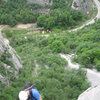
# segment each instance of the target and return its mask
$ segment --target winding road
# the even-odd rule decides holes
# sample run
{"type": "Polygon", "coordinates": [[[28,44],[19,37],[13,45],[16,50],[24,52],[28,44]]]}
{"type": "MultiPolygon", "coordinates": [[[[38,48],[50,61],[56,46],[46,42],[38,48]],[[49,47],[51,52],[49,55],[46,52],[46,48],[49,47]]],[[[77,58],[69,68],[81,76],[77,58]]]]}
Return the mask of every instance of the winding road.
{"type": "MultiPolygon", "coordinates": [[[[87,74],[88,81],[91,83],[91,87],[79,96],[78,100],[100,100],[100,72],[98,72],[95,70],[87,69],[83,69],[86,70],[87,74]]],[[[89,20],[86,24],[84,24],[80,27],[70,30],[69,31],[69,32],[76,31],[80,29],[84,28],[84,27],[89,25],[95,23],[95,19],[99,19],[100,17],[100,2],[98,0],[94,0],[95,3],[98,10],[98,12],[94,19],[89,20]]],[[[65,59],[68,63],[68,67],[72,68],[79,69],[79,67],[80,65],[76,63],[72,63],[71,58],[72,60],[73,56],[76,56],[74,54],[68,55],[70,54],[60,54],[61,57],[65,59]]]]}
{"type": "MultiPolygon", "coordinates": [[[[99,87],[97,86],[100,85],[100,73],[95,70],[88,69],[84,69],[87,71],[87,75],[88,81],[92,84],[90,85],[94,88],[95,86],[99,87]]],[[[91,19],[92,20],[86,21],[88,22],[79,27],[71,30],[69,30],[69,32],[76,31],[80,29],[84,28],[84,27],[89,25],[95,23],[95,19],[99,19],[100,17],[100,1],[98,0],[94,0],[94,4],[95,3],[98,10],[97,15],[96,14],[95,18],[91,19]]],[[[63,54],[60,54],[61,57],[67,60],[65,61],[68,61],[68,65],[71,69],[72,68],[78,69],[79,68],[79,64],[73,64],[71,61],[71,57],[72,59],[73,53],[72,55],[68,55],[67,53],[67,55],[63,54]]],[[[87,99],[85,97],[85,93],[84,93],[84,97],[85,99],[83,99],[83,97],[82,98],[82,99],[81,98],[81,96],[83,96],[83,95],[82,95],[80,95],[78,100],[92,100],[100,100],[100,96],[99,99],[91,99],[93,98],[89,99],[90,98],[87,99]]],[[[98,92],[94,89],[95,90],[94,93],[98,92]]]]}
{"type": "Polygon", "coordinates": [[[76,31],[80,29],[84,28],[84,27],[89,25],[95,23],[95,20],[100,18],[100,1],[98,0],[93,0],[97,8],[98,12],[96,16],[92,19],[86,22],[86,23],[79,27],[71,30],[69,30],[69,32],[76,31]]]}
{"type": "MultiPolygon", "coordinates": [[[[86,70],[87,74],[87,78],[90,83],[91,83],[91,87],[82,93],[78,98],[78,100],[100,100],[100,72],[98,72],[95,70],[87,69],[83,69],[86,70]]],[[[84,24],[80,27],[70,30],[69,31],[69,32],[76,31],[80,29],[84,28],[84,27],[89,25],[95,23],[95,19],[99,19],[100,17],[100,1],[96,0],[94,0],[95,3],[98,10],[98,12],[94,19],[90,20],[85,24],[84,24]]],[[[68,63],[68,67],[78,69],[79,68],[79,64],[75,63],[73,64],[71,60],[73,56],[73,53],[72,55],[66,54],[68,55],[62,54],[60,54],[61,57],[65,59],[68,63]]]]}
{"type": "MultiPolygon", "coordinates": [[[[88,69],[84,68],[84,69],[87,73],[87,78],[90,83],[91,83],[91,87],[88,89],[83,93],[79,96],[78,100],[100,100],[100,97],[97,95],[100,95],[100,73],[95,70],[88,69]]],[[[74,54],[68,55],[70,54],[60,54],[61,57],[65,59],[68,63],[68,67],[76,69],[79,69],[80,65],[77,63],[72,63],[72,57],[73,59],[75,55],[74,54]]]]}
{"type": "MultiPolygon", "coordinates": [[[[88,80],[91,84],[91,87],[84,92],[79,96],[78,100],[100,100],[100,73],[95,70],[88,69],[84,69],[87,71],[87,76],[88,80]]],[[[94,0],[95,3],[97,7],[98,11],[98,12],[95,18],[91,20],[82,26],[76,29],[72,30],[73,31],[78,31],[76,30],[81,29],[87,25],[89,25],[95,23],[95,19],[99,19],[100,17],[100,1],[98,0],[94,0]]]]}

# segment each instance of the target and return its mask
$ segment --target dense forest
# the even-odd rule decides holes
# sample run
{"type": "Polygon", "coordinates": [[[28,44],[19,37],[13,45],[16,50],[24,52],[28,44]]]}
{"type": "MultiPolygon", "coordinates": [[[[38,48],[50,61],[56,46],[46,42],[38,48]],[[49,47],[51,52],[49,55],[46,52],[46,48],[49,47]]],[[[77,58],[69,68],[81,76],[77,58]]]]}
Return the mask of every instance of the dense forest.
{"type": "MultiPolygon", "coordinates": [[[[0,1],[0,14],[0,24],[7,24],[13,26],[17,24],[18,23],[29,23],[37,22],[38,27],[43,27],[46,29],[53,29],[50,32],[48,37],[45,37],[48,33],[44,31],[44,36],[43,36],[42,32],[40,32],[32,34],[26,34],[30,31],[27,29],[4,29],[2,32],[4,36],[5,37],[9,39],[10,43],[11,46],[15,49],[17,53],[20,57],[22,61],[23,67],[19,72],[19,77],[15,80],[13,76],[9,79],[11,81],[11,85],[8,87],[3,84],[0,83],[0,100],[18,100],[18,95],[19,91],[23,89],[24,84],[27,82],[31,82],[35,83],[37,88],[41,94],[43,99],[44,100],[77,100],[78,96],[85,90],[90,86],[90,84],[87,80],[86,76],[86,72],[80,68],[96,68],[99,72],[100,70],[100,20],[99,20],[94,24],[77,31],[78,32],[70,32],[64,29],[72,28],[79,24],[83,21],[87,19],[88,18],[81,13],[81,12],[70,9],[70,5],[66,5],[66,4],[65,0],[54,0],[54,4],[50,7],[50,11],[48,14],[44,14],[42,15],[38,13],[34,13],[30,11],[36,10],[41,8],[43,7],[36,4],[27,4],[25,0],[8,0],[8,2],[0,1]],[[67,54],[71,54],[73,53],[77,55],[73,60],[72,58],[73,62],[77,62],[81,65],[79,69],[78,70],[74,69],[70,69],[66,60],[62,58],[61,59],[60,53],[67,54]]],[[[9,55],[5,50],[5,52],[0,58],[0,63],[2,62],[6,62],[10,67],[13,64],[9,62],[9,55]]],[[[0,74],[4,76],[5,72],[0,69],[0,74]]],[[[8,77],[8,79],[10,75],[9,73],[8,77]]]]}
{"type": "Polygon", "coordinates": [[[86,20],[87,18],[88,17],[84,16],[83,15],[80,11],[76,11],[71,9],[70,8],[72,1],[72,0],[69,2],[68,0],[68,4],[66,4],[66,0],[55,0],[53,1],[53,5],[49,7],[50,11],[50,12],[47,13],[49,14],[42,14],[44,15],[39,14],[38,9],[42,9],[45,8],[45,9],[48,7],[44,7],[37,4],[33,4],[25,3],[28,1],[24,0],[8,0],[8,2],[1,1],[0,6],[0,24],[7,24],[11,26],[13,26],[19,23],[32,23],[37,21],[37,25],[41,27],[44,27],[46,29],[50,29],[55,28],[55,26],[59,28],[59,27],[62,28],[74,27],[76,25],[80,24],[81,22],[86,20]]]}
{"type": "MultiPolygon", "coordinates": [[[[19,79],[15,81],[13,81],[11,86],[2,90],[2,92],[0,96],[1,100],[7,99],[10,100],[16,100],[17,96],[18,98],[18,93],[23,87],[25,83],[25,82],[30,81],[35,83],[41,94],[44,100],[45,99],[51,100],[49,99],[56,100],[61,99],[66,100],[66,98],[69,100],[77,100],[78,95],[88,88],[89,84],[86,81],[85,72],[81,70],[72,70],[66,69],[65,71],[65,67],[67,67],[67,62],[59,56],[58,52],[61,52],[63,43],[58,39],[59,40],[52,41],[53,39],[54,36],[52,34],[47,40],[45,37],[41,37],[40,34],[29,35],[25,34],[25,31],[19,30],[4,30],[4,32],[6,35],[9,39],[11,44],[15,49],[21,58],[23,62],[23,68],[20,72],[19,77],[19,79]],[[39,68],[37,74],[34,71],[34,70],[36,66],[34,61],[36,60],[39,65],[39,68]],[[26,39],[25,40],[25,35],[28,38],[26,39]],[[54,45],[51,44],[51,42],[53,42],[54,45]],[[48,68],[45,67],[47,64],[48,68]],[[11,34],[9,35],[6,34],[11,34]],[[54,46],[55,45],[57,46],[54,46]],[[52,47],[53,46],[55,47],[52,47]],[[6,94],[8,95],[5,95],[6,94]]],[[[27,31],[26,32],[27,34],[27,31]]]]}
{"type": "Polygon", "coordinates": [[[59,31],[52,32],[48,38],[44,37],[41,37],[41,33],[36,34],[32,35],[27,35],[27,31],[23,30],[13,30],[13,31],[8,29],[4,30],[5,35],[9,38],[11,44],[15,49],[21,58],[23,62],[23,68],[20,72],[18,80],[14,81],[10,87],[3,89],[2,93],[0,96],[1,100],[3,100],[7,98],[9,100],[16,100],[18,93],[19,90],[22,89],[25,82],[30,81],[34,82],[41,93],[44,99],[60,100],[57,98],[61,98],[64,100],[68,99],[69,100],[77,100],[78,95],[87,88],[89,84],[86,81],[85,72],[79,69],[80,70],[70,70],[68,69],[64,70],[67,65],[66,61],[59,56],[59,53],[63,52],[64,53],[75,53],[77,54],[77,58],[73,60],[79,62],[82,66],[83,67],[87,67],[92,68],[94,65],[99,71],[100,69],[100,42],[100,38],[99,34],[100,26],[100,21],[99,21],[93,25],[89,26],[88,28],[86,27],[80,31],[76,32],[70,32],[70,33],[66,31],[65,32],[59,31]],[[36,60],[39,65],[38,73],[37,74],[34,72],[35,66],[36,66],[34,62],[36,60]],[[47,64],[48,68],[45,68],[47,64]]]}
{"type": "Polygon", "coordinates": [[[62,29],[67,28],[72,28],[74,26],[75,28],[75,25],[79,25],[79,23],[83,21],[88,17],[84,16],[83,15],[80,11],[73,10],[69,8],[72,8],[70,7],[71,5],[66,4],[66,0],[54,0],[52,6],[51,6],[49,14],[40,15],[37,20],[37,25],[41,27],[44,27],[46,29],[51,29],[56,27],[57,28],[64,28],[62,29]]]}
{"type": "Polygon", "coordinates": [[[25,0],[8,0],[8,2],[2,1],[0,3],[0,24],[7,24],[11,26],[13,26],[19,23],[29,23],[36,22],[38,15],[39,17],[38,11],[36,14],[35,10],[42,8],[40,5],[34,4],[27,4],[27,1],[25,0]]]}

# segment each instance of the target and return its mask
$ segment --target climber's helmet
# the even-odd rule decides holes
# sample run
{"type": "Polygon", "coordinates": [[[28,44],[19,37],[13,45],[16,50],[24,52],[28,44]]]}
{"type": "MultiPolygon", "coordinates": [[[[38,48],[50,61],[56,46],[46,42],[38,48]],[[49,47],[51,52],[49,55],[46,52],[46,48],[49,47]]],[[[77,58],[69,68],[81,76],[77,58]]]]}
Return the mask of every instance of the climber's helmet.
{"type": "Polygon", "coordinates": [[[20,91],[19,96],[19,100],[27,100],[28,99],[28,95],[26,91],[20,91]]]}

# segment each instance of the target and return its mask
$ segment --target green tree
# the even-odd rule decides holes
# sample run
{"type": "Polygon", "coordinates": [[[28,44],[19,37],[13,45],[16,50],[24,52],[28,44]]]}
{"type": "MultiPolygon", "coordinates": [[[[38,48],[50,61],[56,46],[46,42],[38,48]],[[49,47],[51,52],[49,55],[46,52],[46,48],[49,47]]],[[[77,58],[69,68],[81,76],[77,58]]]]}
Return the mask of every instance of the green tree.
{"type": "Polygon", "coordinates": [[[56,9],[60,8],[61,9],[65,9],[67,7],[66,0],[53,0],[53,5],[52,3],[51,9],[56,9]]]}
{"type": "Polygon", "coordinates": [[[51,45],[51,50],[52,48],[53,52],[55,52],[59,53],[64,51],[64,45],[61,41],[55,40],[51,45]]]}

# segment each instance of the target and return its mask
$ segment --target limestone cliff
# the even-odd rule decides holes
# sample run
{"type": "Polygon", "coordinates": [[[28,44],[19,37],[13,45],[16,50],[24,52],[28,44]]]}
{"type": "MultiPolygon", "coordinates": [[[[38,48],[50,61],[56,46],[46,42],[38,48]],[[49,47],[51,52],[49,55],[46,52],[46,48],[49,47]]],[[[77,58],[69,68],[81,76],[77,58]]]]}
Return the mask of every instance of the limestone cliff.
{"type": "Polygon", "coordinates": [[[91,87],[84,92],[79,96],[78,100],[99,100],[100,98],[100,85],[96,85],[96,86],[91,87]]]}
{"type": "Polygon", "coordinates": [[[11,82],[12,80],[17,78],[18,76],[19,69],[23,67],[22,66],[20,59],[13,48],[9,45],[9,41],[7,39],[3,38],[1,32],[0,33],[0,87],[1,85],[1,84],[5,84],[7,87],[11,82]]]}

